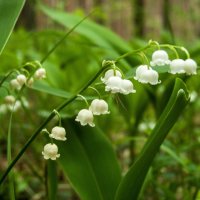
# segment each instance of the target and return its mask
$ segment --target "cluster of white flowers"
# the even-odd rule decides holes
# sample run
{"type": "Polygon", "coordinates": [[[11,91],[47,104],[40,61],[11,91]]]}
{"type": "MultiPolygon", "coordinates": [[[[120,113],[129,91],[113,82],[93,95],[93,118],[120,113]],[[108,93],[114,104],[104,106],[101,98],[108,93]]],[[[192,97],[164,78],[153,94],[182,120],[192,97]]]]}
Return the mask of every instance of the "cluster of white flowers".
{"type": "MultiPolygon", "coordinates": [[[[28,78],[23,74],[18,74],[16,78],[11,80],[10,83],[11,88],[13,89],[20,90],[25,83],[28,87],[31,87],[34,81],[34,79],[32,77],[28,78]]],[[[40,79],[46,78],[46,70],[44,68],[40,68],[36,70],[34,74],[34,78],[39,80],[40,79]]]]}
{"type": "Polygon", "coordinates": [[[106,91],[110,91],[112,93],[120,93],[126,95],[131,93],[135,93],[136,91],[133,86],[133,84],[130,80],[124,79],[122,79],[122,75],[120,71],[114,69],[110,69],[105,73],[104,77],[101,78],[102,82],[106,85],[105,90],[106,91]]]}
{"type": "Polygon", "coordinates": [[[160,83],[161,81],[158,80],[159,74],[158,76],[158,72],[154,70],[150,67],[146,65],[143,65],[139,66],[136,70],[136,74],[134,78],[136,80],[142,83],[150,83],[151,85],[155,85],[160,83]]]}
{"type": "MultiPolygon", "coordinates": [[[[60,154],[58,154],[58,148],[56,144],[52,143],[49,143],[44,146],[44,150],[42,152],[43,157],[44,155],[44,159],[47,159],[56,160],[56,158],[60,157],[60,154]]],[[[67,139],[66,136],[66,132],[64,128],[59,126],[55,126],[52,130],[50,135],[49,133],[49,137],[54,139],[56,140],[65,141],[67,139]]],[[[49,132],[46,130],[45,130],[45,131],[49,132]]]]}
{"type": "Polygon", "coordinates": [[[170,68],[170,73],[175,74],[179,74],[186,73],[188,75],[193,75],[197,74],[196,69],[197,71],[197,64],[194,60],[189,58],[189,59],[184,60],[182,59],[175,59],[171,61],[170,68]]]}
{"type": "Polygon", "coordinates": [[[100,115],[109,114],[110,112],[108,110],[108,106],[107,102],[101,99],[94,99],[89,107],[89,109],[84,109],[80,110],[75,120],[76,121],[80,122],[81,125],[84,126],[88,124],[89,125],[92,127],[96,126],[95,125],[93,121],[94,120],[94,116],[92,115],[100,115]]]}
{"type": "Polygon", "coordinates": [[[168,65],[170,69],[169,73],[176,74],[180,74],[185,73],[188,75],[192,75],[196,74],[197,66],[196,62],[192,59],[189,58],[185,60],[181,59],[179,59],[169,60],[169,57],[166,51],[162,50],[156,50],[152,55],[152,61],[150,62],[150,66],[145,65],[141,65],[136,69],[136,73],[135,74],[134,79],[142,83],[148,83],[154,85],[161,83],[162,82],[158,80],[159,76],[158,72],[151,68],[152,67],[168,65]]]}
{"type": "Polygon", "coordinates": [[[4,103],[0,105],[0,113],[3,114],[7,113],[8,111],[17,112],[22,106],[22,102],[24,107],[25,106],[27,109],[29,106],[29,104],[27,100],[23,97],[22,96],[21,101],[16,99],[13,95],[8,95],[4,97],[4,103]]]}

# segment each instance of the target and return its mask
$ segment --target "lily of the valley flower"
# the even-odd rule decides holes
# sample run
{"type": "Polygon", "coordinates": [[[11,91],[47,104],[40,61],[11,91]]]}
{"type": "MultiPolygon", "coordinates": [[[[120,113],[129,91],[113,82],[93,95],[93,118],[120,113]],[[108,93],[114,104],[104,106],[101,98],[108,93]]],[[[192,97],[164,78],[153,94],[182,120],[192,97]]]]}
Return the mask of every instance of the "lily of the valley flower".
{"type": "Polygon", "coordinates": [[[92,127],[96,126],[95,125],[93,122],[93,118],[94,119],[92,111],[91,111],[87,109],[83,109],[81,110],[80,110],[75,120],[76,121],[80,122],[82,126],[84,126],[88,124],[92,127]]]}
{"type": "Polygon", "coordinates": [[[12,89],[20,90],[21,88],[21,86],[17,80],[18,79],[13,79],[10,81],[10,85],[12,89]]]}
{"type": "Polygon", "coordinates": [[[110,91],[112,93],[120,93],[121,91],[121,86],[122,80],[121,78],[116,76],[111,76],[113,77],[110,77],[107,81],[105,89],[105,91],[110,91]]]}
{"type": "Polygon", "coordinates": [[[25,75],[21,74],[19,74],[16,78],[16,79],[20,85],[21,86],[23,86],[26,82],[27,79],[25,75]]]}
{"type": "Polygon", "coordinates": [[[169,59],[167,52],[163,50],[159,50],[155,51],[152,55],[152,61],[150,63],[151,66],[158,66],[169,65],[171,61],[169,59]]]}
{"type": "Polygon", "coordinates": [[[185,59],[184,68],[186,74],[191,75],[197,74],[196,69],[197,71],[197,63],[192,59],[187,59],[186,61],[185,59]]]}
{"type": "Polygon", "coordinates": [[[60,154],[58,154],[58,148],[56,144],[53,144],[49,143],[44,146],[44,150],[43,150],[42,154],[44,157],[44,159],[47,159],[56,160],[56,158],[60,157],[60,154]]]}
{"type": "Polygon", "coordinates": [[[55,126],[52,130],[50,135],[48,135],[52,138],[57,139],[55,140],[60,140],[64,141],[68,138],[64,137],[66,136],[66,132],[64,128],[63,127],[55,126]]]}
{"type": "Polygon", "coordinates": [[[109,114],[110,112],[108,110],[108,105],[106,101],[99,99],[94,99],[91,104],[89,108],[89,109],[93,114],[94,115],[109,114]]]}
{"type": "Polygon", "coordinates": [[[108,69],[110,70],[106,71],[105,75],[103,76],[105,77],[101,77],[101,81],[104,83],[108,83],[107,82],[109,78],[114,76],[119,77],[121,78],[122,76],[121,72],[117,70],[112,69],[108,69]]]}
{"type": "Polygon", "coordinates": [[[155,85],[160,83],[161,81],[158,80],[159,76],[157,71],[153,70],[152,68],[147,66],[148,65],[143,65],[139,66],[136,70],[136,74],[134,78],[136,80],[137,80],[142,83],[148,83],[152,85],[155,85]]]}
{"type": "Polygon", "coordinates": [[[4,99],[6,104],[11,105],[9,104],[14,104],[15,100],[15,97],[11,95],[7,95],[4,99]]]}
{"type": "Polygon", "coordinates": [[[175,59],[171,61],[170,68],[170,73],[175,74],[180,74],[185,73],[185,61],[181,59],[175,59]]]}
{"type": "Polygon", "coordinates": [[[40,68],[36,70],[34,76],[34,78],[39,79],[47,78],[46,77],[46,70],[44,68],[40,68]]]}
{"type": "Polygon", "coordinates": [[[130,80],[124,79],[122,79],[121,84],[121,89],[120,93],[124,94],[125,95],[132,93],[135,93],[136,91],[133,86],[133,84],[130,80]]]}

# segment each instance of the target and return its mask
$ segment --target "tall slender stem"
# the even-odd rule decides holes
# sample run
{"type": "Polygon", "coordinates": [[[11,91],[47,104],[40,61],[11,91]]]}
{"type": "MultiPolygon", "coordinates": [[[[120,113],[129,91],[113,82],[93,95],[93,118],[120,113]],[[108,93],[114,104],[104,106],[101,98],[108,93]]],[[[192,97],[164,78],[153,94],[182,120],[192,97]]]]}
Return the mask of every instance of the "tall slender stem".
{"type": "MultiPolygon", "coordinates": [[[[29,146],[35,139],[46,125],[53,119],[56,114],[53,110],[50,115],[48,117],[39,127],[35,132],[29,139],[23,147],[15,158],[10,164],[6,170],[5,172],[0,179],[0,185],[1,185],[7,176],[14,166],[24,153],[29,146]]],[[[98,77],[102,72],[110,66],[111,65],[107,65],[103,67],[95,74],[95,75],[92,79],[87,82],[77,93],[67,100],[65,101],[59,106],[55,109],[59,112],[60,111],[76,99],[78,94],[79,94],[85,91],[98,77]]]]}

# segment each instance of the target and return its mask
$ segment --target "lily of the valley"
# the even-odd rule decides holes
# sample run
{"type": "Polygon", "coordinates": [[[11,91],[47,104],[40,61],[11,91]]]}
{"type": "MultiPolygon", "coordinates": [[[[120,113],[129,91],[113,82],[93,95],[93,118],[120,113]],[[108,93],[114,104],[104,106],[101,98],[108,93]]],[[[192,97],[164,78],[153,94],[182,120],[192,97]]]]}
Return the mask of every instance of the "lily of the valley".
{"type": "Polygon", "coordinates": [[[44,159],[47,159],[56,160],[56,158],[60,157],[60,154],[58,154],[58,148],[56,144],[53,144],[49,143],[44,146],[44,150],[43,150],[42,154],[44,157],[44,159]]]}
{"type": "Polygon", "coordinates": [[[65,141],[67,139],[66,136],[66,132],[64,128],[63,127],[55,126],[52,130],[50,136],[49,134],[50,137],[55,139],[58,140],[65,141]]]}
{"type": "Polygon", "coordinates": [[[155,85],[160,83],[161,81],[158,80],[159,76],[157,71],[153,70],[152,68],[147,66],[148,65],[143,65],[139,66],[136,70],[136,74],[134,78],[136,80],[142,83],[148,83],[152,85],[155,85]]]}
{"type": "Polygon", "coordinates": [[[94,99],[91,103],[90,107],[89,108],[89,109],[93,114],[94,115],[109,114],[110,112],[108,110],[108,106],[107,102],[101,99],[94,99]]]}
{"type": "Polygon", "coordinates": [[[155,51],[152,55],[152,61],[150,63],[151,66],[158,66],[169,65],[171,61],[169,59],[167,52],[163,50],[159,50],[155,51]]]}
{"type": "Polygon", "coordinates": [[[84,126],[88,124],[89,125],[92,127],[96,126],[95,125],[93,122],[93,118],[94,119],[92,111],[91,111],[87,109],[84,109],[80,110],[75,120],[76,121],[80,122],[81,125],[84,126]]]}

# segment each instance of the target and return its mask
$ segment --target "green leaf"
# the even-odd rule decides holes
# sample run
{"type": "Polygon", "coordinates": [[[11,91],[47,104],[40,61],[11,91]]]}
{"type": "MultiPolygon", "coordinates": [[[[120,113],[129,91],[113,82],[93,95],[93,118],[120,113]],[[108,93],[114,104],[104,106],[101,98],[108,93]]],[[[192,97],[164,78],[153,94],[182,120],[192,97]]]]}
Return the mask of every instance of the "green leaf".
{"type": "MultiPolygon", "coordinates": [[[[85,20],[81,25],[77,27],[74,31],[82,35],[87,38],[94,44],[107,51],[108,56],[115,58],[121,55],[122,52],[126,52],[132,50],[129,44],[117,35],[110,30],[89,20],[85,20]]],[[[46,15],[67,28],[71,28],[76,24],[83,18],[81,17],[76,15],[53,9],[47,7],[42,5],[38,6],[46,15]]],[[[122,63],[124,63],[124,67],[130,68],[129,64],[123,60],[122,63]]],[[[129,58],[133,60],[135,59],[129,58]]]]}
{"type": "Polygon", "coordinates": [[[22,9],[25,2],[25,0],[0,0],[0,55],[8,39],[11,34],[18,17],[22,9]]]}
{"type": "Polygon", "coordinates": [[[163,142],[166,136],[175,123],[177,122],[178,118],[188,103],[189,101],[189,95],[187,91],[186,87],[184,83],[181,79],[176,79],[175,85],[171,96],[169,100],[167,105],[161,115],[158,121],[149,138],[143,148],[137,159],[125,176],[122,180],[117,191],[115,200],[136,200],[138,196],[144,181],[147,173],[156,154],[159,150],[160,146],[163,142]]]}
{"type": "Polygon", "coordinates": [[[109,200],[113,199],[117,188],[121,178],[120,168],[111,144],[107,139],[103,133],[97,128],[83,127],[79,127],[77,123],[74,125],[67,125],[66,129],[70,129],[70,134],[67,143],[63,144],[62,142],[58,143],[59,149],[59,153],[62,155],[59,159],[62,168],[70,181],[73,188],[79,195],[82,200],[109,200]]]}

